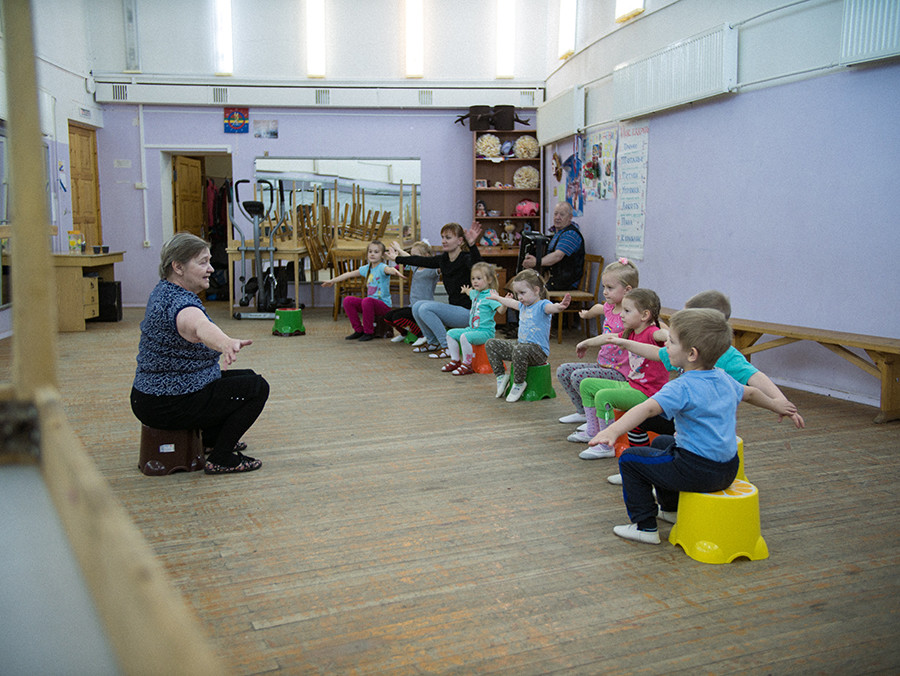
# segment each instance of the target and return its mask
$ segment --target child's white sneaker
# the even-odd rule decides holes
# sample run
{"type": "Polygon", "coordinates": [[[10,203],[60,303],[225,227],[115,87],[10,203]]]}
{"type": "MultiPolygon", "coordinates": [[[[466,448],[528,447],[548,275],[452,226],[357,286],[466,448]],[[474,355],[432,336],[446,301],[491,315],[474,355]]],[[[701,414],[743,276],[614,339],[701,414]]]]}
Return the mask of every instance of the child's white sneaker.
{"type": "Polygon", "coordinates": [[[584,413],[580,413],[576,412],[559,418],[559,422],[564,424],[577,423],[586,423],[586,417],[584,413]]]}
{"type": "Polygon", "coordinates": [[[637,524],[632,523],[627,525],[616,526],[612,529],[616,535],[625,539],[648,544],[660,544],[660,540],[658,531],[643,531],[638,529],[637,524]]]}
{"type": "Polygon", "coordinates": [[[598,445],[589,447],[580,453],[579,457],[583,459],[589,460],[616,457],[614,448],[599,443],[598,445]]]}
{"type": "Polygon", "coordinates": [[[587,429],[587,422],[585,422],[577,428],[576,427],[576,431],[583,432],[587,429]]]}
{"type": "Polygon", "coordinates": [[[423,336],[422,336],[412,343],[412,347],[419,347],[426,344],[427,342],[427,338],[423,336]]]}
{"type": "Polygon", "coordinates": [[[675,524],[677,519],[677,512],[672,512],[666,511],[659,509],[657,517],[660,520],[673,524],[675,524]]]}
{"type": "Polygon", "coordinates": [[[592,437],[592,436],[583,431],[576,431],[567,436],[567,440],[571,442],[582,443],[588,443],[592,437]]]}
{"type": "Polygon", "coordinates": [[[622,477],[620,473],[614,474],[607,477],[607,481],[611,484],[616,485],[622,485],[623,483],[622,477]]]}
{"type": "Polygon", "coordinates": [[[497,376],[497,384],[496,397],[499,398],[504,397],[505,391],[510,379],[510,374],[507,372],[501,376],[497,376]]]}
{"type": "Polygon", "coordinates": [[[401,334],[399,334],[391,338],[390,342],[394,343],[398,343],[403,341],[405,340],[405,336],[401,334]]]}
{"type": "Polygon", "coordinates": [[[508,402],[514,402],[518,401],[524,392],[526,388],[527,382],[521,383],[513,383],[509,393],[505,400],[508,402]]]}

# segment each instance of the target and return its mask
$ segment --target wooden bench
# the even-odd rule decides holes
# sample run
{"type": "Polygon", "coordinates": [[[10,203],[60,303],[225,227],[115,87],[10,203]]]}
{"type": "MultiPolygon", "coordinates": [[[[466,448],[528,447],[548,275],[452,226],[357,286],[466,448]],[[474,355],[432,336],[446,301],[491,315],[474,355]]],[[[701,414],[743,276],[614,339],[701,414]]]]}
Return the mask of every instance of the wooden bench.
{"type": "MultiPolygon", "coordinates": [[[[729,322],[734,332],[734,346],[749,359],[752,354],[799,341],[806,340],[818,343],[881,381],[880,412],[875,418],[875,423],[883,423],[900,418],[900,339],[875,336],[765,322],[731,317],[729,322]],[[856,348],[864,350],[871,362],[849,349],[856,348]],[[756,342],[764,335],[773,336],[773,339],[760,343],[756,342]]],[[[660,315],[667,320],[675,310],[664,308],[660,315]]]]}

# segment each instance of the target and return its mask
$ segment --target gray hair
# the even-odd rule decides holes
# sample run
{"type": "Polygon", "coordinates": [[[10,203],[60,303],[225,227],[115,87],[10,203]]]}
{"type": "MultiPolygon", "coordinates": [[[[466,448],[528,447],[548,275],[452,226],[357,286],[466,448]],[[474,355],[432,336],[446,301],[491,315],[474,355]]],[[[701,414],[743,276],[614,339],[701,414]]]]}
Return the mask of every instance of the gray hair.
{"type": "Polygon", "coordinates": [[[185,264],[210,247],[206,241],[190,233],[182,232],[176,234],[167,242],[163,246],[161,252],[159,270],[160,279],[167,279],[171,273],[173,263],[185,264]]]}

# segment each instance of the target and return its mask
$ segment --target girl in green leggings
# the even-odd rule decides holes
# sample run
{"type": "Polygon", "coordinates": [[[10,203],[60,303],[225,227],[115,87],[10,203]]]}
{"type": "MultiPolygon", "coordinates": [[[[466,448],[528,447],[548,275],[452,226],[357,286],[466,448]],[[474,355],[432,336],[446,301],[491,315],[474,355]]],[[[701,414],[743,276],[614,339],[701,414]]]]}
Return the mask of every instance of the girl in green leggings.
{"type": "MultiPolygon", "coordinates": [[[[668,381],[668,373],[661,363],[629,353],[629,369],[625,382],[598,378],[586,378],[581,382],[580,392],[588,426],[583,432],[576,432],[568,437],[569,441],[586,442],[614,421],[614,409],[627,410],[641,403],[654,394],[668,381]]],[[[627,293],[622,304],[622,319],[624,330],[619,336],[638,342],[662,346],[668,333],[659,326],[660,301],[656,293],[648,289],[638,288],[627,293]]],[[[595,459],[615,456],[613,447],[603,444],[586,448],[578,455],[583,459],[595,459]]],[[[586,350],[588,346],[598,346],[606,343],[617,334],[604,334],[579,344],[577,350],[586,350]]]]}

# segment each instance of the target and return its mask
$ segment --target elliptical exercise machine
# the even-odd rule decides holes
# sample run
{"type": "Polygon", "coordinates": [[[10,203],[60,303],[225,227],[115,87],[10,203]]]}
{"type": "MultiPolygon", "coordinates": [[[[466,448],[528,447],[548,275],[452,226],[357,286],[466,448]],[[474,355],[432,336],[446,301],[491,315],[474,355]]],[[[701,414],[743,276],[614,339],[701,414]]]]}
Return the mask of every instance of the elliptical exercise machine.
{"type": "MultiPolygon", "coordinates": [[[[276,281],[273,273],[275,245],[272,237],[267,247],[261,247],[260,223],[267,217],[268,211],[262,201],[251,200],[240,202],[239,195],[239,184],[250,182],[246,178],[234,183],[234,201],[253,223],[253,247],[248,247],[243,234],[232,218],[232,224],[241,236],[242,243],[240,247],[242,268],[241,272],[242,292],[239,302],[240,306],[249,306],[252,295],[256,293],[256,312],[235,312],[232,316],[236,319],[275,319],[276,301],[276,281]],[[253,253],[256,275],[245,282],[245,272],[246,254],[251,251],[253,253]],[[263,270],[262,263],[262,250],[269,252],[269,269],[263,270]],[[263,280],[260,285],[259,279],[263,280]]],[[[270,191],[270,210],[274,200],[274,189],[270,182],[261,180],[257,182],[261,190],[265,187],[270,191]]]]}

